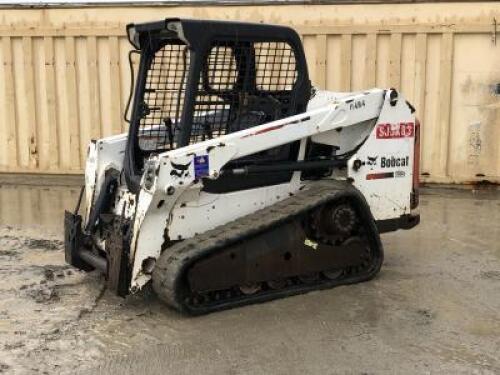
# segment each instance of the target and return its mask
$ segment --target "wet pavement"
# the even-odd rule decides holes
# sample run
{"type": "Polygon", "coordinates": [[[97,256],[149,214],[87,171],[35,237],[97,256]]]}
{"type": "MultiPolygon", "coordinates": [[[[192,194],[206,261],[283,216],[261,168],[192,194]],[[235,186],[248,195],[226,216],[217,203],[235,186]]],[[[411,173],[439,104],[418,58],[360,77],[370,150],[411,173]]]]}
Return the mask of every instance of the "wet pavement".
{"type": "Polygon", "coordinates": [[[416,229],[382,235],[386,258],[381,274],[373,281],[251,306],[195,318],[187,318],[165,307],[149,291],[123,300],[104,290],[102,276],[80,272],[64,264],[61,227],[64,208],[73,208],[79,192],[77,187],[5,185],[0,187],[0,352],[0,373],[17,374],[89,373],[200,374],[379,374],[394,373],[499,374],[500,367],[500,192],[435,189],[426,190],[421,197],[422,223],[416,229]]]}

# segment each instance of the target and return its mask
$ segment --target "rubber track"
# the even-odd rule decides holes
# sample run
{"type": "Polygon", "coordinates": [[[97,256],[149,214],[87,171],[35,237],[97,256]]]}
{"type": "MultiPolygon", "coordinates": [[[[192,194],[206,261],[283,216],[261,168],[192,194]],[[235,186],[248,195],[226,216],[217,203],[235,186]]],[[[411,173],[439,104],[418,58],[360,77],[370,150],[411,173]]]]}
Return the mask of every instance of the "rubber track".
{"type": "Polygon", "coordinates": [[[324,181],[310,182],[305,188],[294,195],[268,207],[173,245],[165,250],[158,260],[153,273],[153,288],[161,300],[181,312],[197,315],[257,302],[261,302],[290,295],[308,292],[312,290],[328,288],[338,285],[355,283],[373,278],[379,272],[383,259],[383,251],[379,235],[368,205],[361,193],[348,182],[330,180],[324,181]],[[303,214],[330,201],[348,197],[357,204],[359,213],[363,222],[363,230],[366,235],[373,253],[374,262],[368,273],[355,275],[341,280],[324,281],[320,284],[306,285],[296,285],[280,290],[275,290],[248,296],[239,296],[229,300],[215,301],[212,305],[190,306],[185,303],[186,292],[188,287],[186,274],[189,268],[194,262],[217,252],[234,243],[264,231],[287,221],[292,217],[303,214]]]}

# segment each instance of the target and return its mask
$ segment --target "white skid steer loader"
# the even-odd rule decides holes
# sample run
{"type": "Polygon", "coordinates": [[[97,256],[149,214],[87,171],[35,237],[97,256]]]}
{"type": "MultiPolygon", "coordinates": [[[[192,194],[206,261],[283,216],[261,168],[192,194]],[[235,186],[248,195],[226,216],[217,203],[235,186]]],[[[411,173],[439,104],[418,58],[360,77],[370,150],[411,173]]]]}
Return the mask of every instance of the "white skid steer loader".
{"type": "Polygon", "coordinates": [[[394,89],[372,89],[361,92],[345,93],[318,91],[311,87],[304,53],[299,36],[292,28],[272,25],[199,20],[168,19],[157,22],[127,25],[128,38],[141,59],[130,103],[131,113],[129,133],[91,141],[85,171],[85,185],[75,212],[65,212],[65,252],[67,262],[83,270],[99,270],[105,273],[108,287],[121,296],[137,292],[149,282],[161,300],[184,313],[199,314],[324,288],[370,280],[379,272],[384,257],[379,233],[414,227],[419,222],[418,195],[419,125],[412,106],[394,89]],[[78,213],[81,199],[86,203],[85,213],[78,213]]]}

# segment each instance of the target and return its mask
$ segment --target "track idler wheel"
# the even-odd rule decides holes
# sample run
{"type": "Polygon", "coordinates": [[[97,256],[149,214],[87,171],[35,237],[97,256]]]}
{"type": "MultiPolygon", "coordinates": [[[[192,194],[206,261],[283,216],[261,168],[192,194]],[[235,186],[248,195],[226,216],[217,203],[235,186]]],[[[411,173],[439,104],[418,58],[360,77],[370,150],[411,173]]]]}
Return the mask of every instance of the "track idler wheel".
{"type": "Polygon", "coordinates": [[[343,274],[343,270],[341,269],[331,269],[333,270],[323,271],[322,273],[327,279],[331,280],[335,280],[339,279],[342,275],[343,274]]]}
{"type": "Polygon", "coordinates": [[[239,290],[245,295],[251,295],[256,293],[260,291],[262,287],[261,283],[249,283],[251,284],[247,284],[239,286],[239,290]]]}
{"type": "Polygon", "coordinates": [[[312,284],[318,281],[320,276],[319,273],[315,272],[311,273],[305,274],[304,275],[300,275],[297,277],[302,283],[307,284],[312,284]]]}
{"type": "Polygon", "coordinates": [[[313,231],[312,236],[319,241],[323,242],[334,243],[339,245],[347,238],[355,234],[359,225],[359,220],[357,212],[351,204],[347,202],[344,202],[339,204],[333,204],[327,205],[315,212],[310,221],[310,227],[313,231]]]}
{"type": "Polygon", "coordinates": [[[354,229],[357,223],[357,215],[355,211],[351,205],[345,203],[332,208],[328,216],[325,221],[329,228],[329,233],[336,233],[344,235],[349,235],[354,229]]]}
{"type": "Polygon", "coordinates": [[[287,279],[283,279],[285,278],[281,279],[277,279],[269,281],[266,282],[268,287],[271,289],[276,290],[284,289],[287,285],[287,279]]]}

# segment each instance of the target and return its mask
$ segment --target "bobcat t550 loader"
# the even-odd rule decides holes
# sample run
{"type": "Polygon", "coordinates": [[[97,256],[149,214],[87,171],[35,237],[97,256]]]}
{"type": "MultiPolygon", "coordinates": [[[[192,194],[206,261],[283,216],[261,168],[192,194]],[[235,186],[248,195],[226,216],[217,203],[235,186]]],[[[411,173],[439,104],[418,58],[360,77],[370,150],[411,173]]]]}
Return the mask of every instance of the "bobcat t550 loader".
{"type": "Polygon", "coordinates": [[[83,270],[98,269],[106,275],[108,287],[119,295],[133,294],[149,283],[162,301],[183,312],[199,314],[324,288],[370,280],[379,272],[384,257],[379,232],[413,228],[418,222],[418,177],[419,125],[411,105],[395,89],[372,89],[361,92],[343,93],[320,91],[312,88],[299,35],[288,27],[261,24],[179,19],[167,19],[157,22],[127,25],[128,39],[141,59],[130,103],[131,112],[129,133],[91,141],[85,171],[84,213],[65,213],[65,249],[67,262],[83,270]]]}

